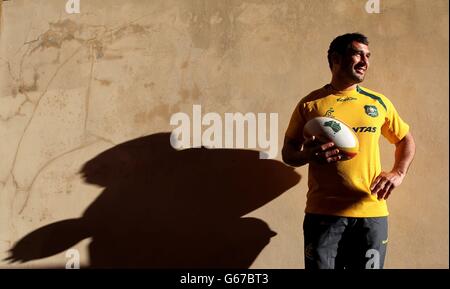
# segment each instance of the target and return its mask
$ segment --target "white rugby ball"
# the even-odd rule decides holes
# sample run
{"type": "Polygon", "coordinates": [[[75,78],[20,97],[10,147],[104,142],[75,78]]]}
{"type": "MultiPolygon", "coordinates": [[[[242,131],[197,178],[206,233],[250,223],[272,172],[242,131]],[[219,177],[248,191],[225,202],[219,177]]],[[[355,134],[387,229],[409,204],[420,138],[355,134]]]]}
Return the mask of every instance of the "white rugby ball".
{"type": "Polygon", "coordinates": [[[305,139],[309,138],[313,136],[317,137],[321,142],[325,142],[332,141],[335,145],[342,153],[346,155],[347,159],[350,159],[356,156],[359,150],[359,142],[357,137],[352,128],[347,125],[343,122],[337,119],[328,117],[315,117],[307,122],[304,127],[303,134],[305,139]]]}

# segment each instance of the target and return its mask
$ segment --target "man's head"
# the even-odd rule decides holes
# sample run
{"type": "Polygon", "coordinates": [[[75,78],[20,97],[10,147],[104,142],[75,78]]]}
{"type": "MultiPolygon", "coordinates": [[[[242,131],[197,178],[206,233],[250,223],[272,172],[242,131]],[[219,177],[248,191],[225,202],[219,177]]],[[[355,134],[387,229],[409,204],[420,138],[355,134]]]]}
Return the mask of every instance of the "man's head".
{"type": "Polygon", "coordinates": [[[352,83],[359,83],[363,81],[367,70],[369,67],[369,62],[370,52],[368,46],[369,43],[367,37],[359,33],[349,33],[336,37],[331,43],[328,52],[328,58],[329,66],[334,77],[338,77],[352,83]]]}

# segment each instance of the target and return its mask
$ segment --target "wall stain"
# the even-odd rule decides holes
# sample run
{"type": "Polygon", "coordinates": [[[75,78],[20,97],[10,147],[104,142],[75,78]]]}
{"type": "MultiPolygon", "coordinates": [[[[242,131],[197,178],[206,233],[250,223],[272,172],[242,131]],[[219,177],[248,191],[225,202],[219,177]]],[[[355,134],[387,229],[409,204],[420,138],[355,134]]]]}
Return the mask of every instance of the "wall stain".
{"type": "Polygon", "coordinates": [[[99,79],[95,78],[96,81],[100,82],[101,85],[108,86],[112,83],[110,80],[103,79],[99,79]]]}
{"type": "Polygon", "coordinates": [[[75,22],[69,19],[64,19],[66,20],[55,22],[49,22],[50,29],[44,33],[39,37],[39,41],[38,45],[31,50],[30,54],[31,54],[40,48],[42,50],[48,48],[55,48],[60,49],[65,41],[70,41],[75,40],[82,43],[82,39],[77,39],[75,36],[77,32],[79,33],[81,29],[81,26],[75,22]]]}
{"type": "Polygon", "coordinates": [[[33,76],[33,83],[31,84],[27,84],[23,83],[19,85],[18,89],[16,90],[14,88],[13,91],[13,96],[15,91],[15,95],[17,95],[17,91],[18,90],[18,92],[23,94],[24,93],[37,91],[38,90],[38,86],[37,83],[40,75],[35,72],[33,76]]]}
{"type": "Polygon", "coordinates": [[[134,117],[134,122],[137,124],[143,125],[145,124],[149,124],[151,120],[157,117],[164,118],[165,118],[170,114],[171,110],[171,108],[169,104],[162,103],[155,106],[149,111],[144,111],[137,113],[134,117]]]}
{"type": "Polygon", "coordinates": [[[192,98],[194,100],[198,100],[201,95],[201,92],[197,85],[198,84],[194,84],[194,86],[191,92],[192,98]]]}
{"type": "Polygon", "coordinates": [[[189,62],[188,61],[184,61],[181,66],[181,69],[184,69],[188,67],[189,66],[189,62]]]}
{"type": "Polygon", "coordinates": [[[155,84],[154,82],[149,82],[151,83],[145,83],[144,86],[146,88],[152,88],[156,85],[155,84]]]}
{"type": "Polygon", "coordinates": [[[150,26],[145,26],[138,24],[132,24],[126,25],[114,31],[101,35],[101,32],[105,32],[106,27],[102,26],[94,25],[81,24],[69,19],[65,19],[65,20],[49,23],[49,29],[38,37],[34,48],[30,51],[30,55],[37,50],[42,50],[52,48],[61,49],[65,42],[75,41],[82,45],[86,45],[91,48],[96,59],[114,60],[123,58],[123,55],[116,55],[106,52],[107,48],[107,44],[111,44],[127,36],[135,34],[143,34],[147,33],[150,26]]]}
{"type": "Polygon", "coordinates": [[[109,35],[109,39],[106,40],[113,42],[111,41],[114,41],[123,38],[131,34],[144,34],[148,32],[147,29],[151,26],[145,26],[138,24],[129,24],[121,28],[109,35]]]}
{"type": "Polygon", "coordinates": [[[223,54],[229,49],[235,45],[236,41],[236,34],[234,20],[237,12],[239,13],[236,3],[228,1],[183,1],[184,7],[182,14],[182,20],[188,24],[188,29],[195,48],[208,49],[211,47],[216,47],[220,49],[221,54],[223,54]]]}
{"type": "Polygon", "coordinates": [[[182,89],[178,92],[181,97],[181,102],[190,102],[191,98],[193,100],[198,100],[201,95],[201,92],[198,86],[194,82],[194,85],[192,89],[191,90],[189,89],[184,88],[182,89]]]}
{"type": "Polygon", "coordinates": [[[190,91],[186,89],[181,89],[179,92],[179,94],[181,97],[182,102],[185,102],[189,100],[190,95],[190,91]]]}
{"type": "Polygon", "coordinates": [[[102,57],[102,59],[107,60],[113,60],[122,59],[123,57],[123,55],[119,55],[107,54],[103,54],[102,57]]]}
{"type": "Polygon", "coordinates": [[[96,59],[99,59],[103,57],[104,56],[103,47],[103,43],[100,41],[96,39],[89,41],[90,46],[92,49],[94,53],[96,59]]]}

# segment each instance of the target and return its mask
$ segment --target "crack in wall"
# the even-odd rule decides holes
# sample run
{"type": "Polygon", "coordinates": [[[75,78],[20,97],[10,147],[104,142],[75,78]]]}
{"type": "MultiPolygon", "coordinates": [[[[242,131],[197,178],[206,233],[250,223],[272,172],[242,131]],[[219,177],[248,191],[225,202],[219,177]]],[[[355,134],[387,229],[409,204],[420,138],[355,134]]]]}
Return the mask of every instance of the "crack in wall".
{"type": "Polygon", "coordinates": [[[90,74],[89,79],[88,86],[85,98],[85,110],[84,129],[84,134],[86,138],[86,136],[87,126],[89,114],[89,110],[90,98],[91,88],[93,77],[94,66],[95,58],[93,57],[93,53],[91,48],[90,54],[91,60],[90,74]]]}
{"type": "Polygon", "coordinates": [[[91,136],[98,139],[103,141],[112,145],[117,145],[117,143],[112,140],[109,139],[98,135],[93,133],[88,130],[86,130],[85,133],[86,137],[91,136]]]}
{"type": "Polygon", "coordinates": [[[46,168],[59,159],[69,154],[87,147],[98,142],[98,140],[94,140],[89,143],[81,145],[75,148],[58,155],[49,160],[42,166],[39,169],[33,178],[30,185],[26,188],[18,188],[20,189],[27,192],[25,200],[21,208],[18,213],[20,216],[28,203],[31,194],[30,193],[32,190],[36,180],[39,176],[46,168]]]}
{"type": "Polygon", "coordinates": [[[63,66],[71,60],[76,54],[80,52],[82,46],[81,46],[57,68],[43,92],[39,97],[37,102],[27,123],[19,140],[19,142],[16,151],[14,155],[11,173],[14,178],[14,174],[13,172],[15,168],[19,151],[21,147],[23,139],[33,119],[41,101],[42,100],[44,95],[46,94],[49,87],[53,81],[56,77],[57,73],[61,70],[63,66]]]}
{"type": "Polygon", "coordinates": [[[113,28],[109,28],[104,25],[95,25],[89,26],[104,28],[103,32],[98,34],[95,30],[95,37],[87,39],[77,38],[72,35],[77,24],[68,20],[62,22],[51,23],[50,29],[40,35],[37,39],[24,42],[21,48],[27,45],[27,49],[21,58],[19,66],[18,78],[14,77],[11,68],[10,62],[6,61],[8,65],[9,72],[12,78],[17,82],[23,81],[23,69],[25,59],[33,53],[40,47],[46,46],[58,48],[58,54],[62,46],[63,42],[74,40],[81,44],[67,59],[58,66],[42,92],[34,103],[30,96],[26,92],[37,90],[37,77],[34,78],[34,83],[30,86],[24,86],[20,92],[24,94],[27,99],[19,106],[18,111],[28,102],[35,105],[19,139],[17,147],[15,151],[10,173],[15,189],[15,196],[19,190],[26,194],[24,202],[20,207],[19,215],[23,212],[27,205],[30,197],[31,189],[36,179],[45,168],[51,163],[63,156],[80,148],[72,149],[53,158],[40,167],[29,185],[23,188],[19,186],[14,173],[17,163],[18,156],[23,143],[24,138],[35,116],[36,112],[48,90],[50,86],[62,68],[84,48],[89,47],[90,51],[91,64],[88,88],[85,97],[85,115],[84,126],[85,136],[90,135],[115,146],[114,142],[104,137],[93,134],[88,131],[87,124],[89,116],[89,106],[95,59],[102,57],[103,41],[113,43],[123,37],[131,34],[148,32],[145,27],[134,23],[155,13],[156,12],[146,14],[113,28]],[[50,32],[52,28],[60,28],[65,24],[72,25],[67,36],[61,35],[50,32]],[[34,43],[38,44],[32,49],[34,43]],[[94,56],[94,50],[96,53],[95,58],[94,56]]]}
{"type": "Polygon", "coordinates": [[[28,102],[29,102],[26,98],[19,106],[16,110],[11,116],[5,117],[0,117],[0,121],[6,123],[8,122],[17,116],[22,116],[26,117],[26,114],[24,114],[20,112],[23,106],[28,102]]]}
{"type": "Polygon", "coordinates": [[[8,70],[9,74],[14,81],[18,81],[17,80],[12,73],[11,69],[11,65],[9,61],[4,59],[0,57],[1,60],[5,62],[8,68],[8,70]]]}

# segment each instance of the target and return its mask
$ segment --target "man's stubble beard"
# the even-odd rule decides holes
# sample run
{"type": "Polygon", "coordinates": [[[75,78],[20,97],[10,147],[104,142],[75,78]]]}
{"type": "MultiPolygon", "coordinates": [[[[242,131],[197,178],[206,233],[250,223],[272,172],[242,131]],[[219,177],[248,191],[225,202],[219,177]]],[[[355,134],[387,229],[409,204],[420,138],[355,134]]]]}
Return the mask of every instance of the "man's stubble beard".
{"type": "Polygon", "coordinates": [[[346,73],[348,78],[357,84],[363,82],[365,77],[365,74],[361,76],[357,74],[357,72],[352,68],[351,67],[347,73],[346,73]]]}

